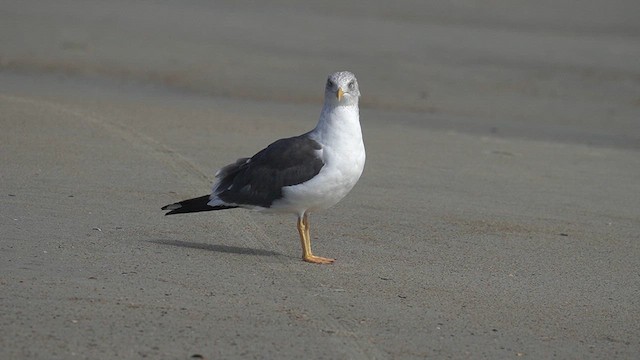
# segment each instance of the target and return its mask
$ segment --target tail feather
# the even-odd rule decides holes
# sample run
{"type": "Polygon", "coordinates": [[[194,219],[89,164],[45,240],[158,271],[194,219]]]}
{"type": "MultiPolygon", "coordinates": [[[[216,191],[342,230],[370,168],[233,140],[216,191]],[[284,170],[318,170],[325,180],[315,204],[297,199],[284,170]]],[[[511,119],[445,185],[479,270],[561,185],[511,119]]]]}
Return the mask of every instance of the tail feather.
{"type": "Polygon", "coordinates": [[[164,215],[171,215],[175,214],[188,213],[210,211],[228,209],[232,208],[236,208],[238,206],[229,206],[225,205],[211,206],[208,205],[209,199],[209,195],[205,195],[203,196],[185,200],[175,203],[167,205],[161,208],[163,210],[171,210],[164,215]]]}

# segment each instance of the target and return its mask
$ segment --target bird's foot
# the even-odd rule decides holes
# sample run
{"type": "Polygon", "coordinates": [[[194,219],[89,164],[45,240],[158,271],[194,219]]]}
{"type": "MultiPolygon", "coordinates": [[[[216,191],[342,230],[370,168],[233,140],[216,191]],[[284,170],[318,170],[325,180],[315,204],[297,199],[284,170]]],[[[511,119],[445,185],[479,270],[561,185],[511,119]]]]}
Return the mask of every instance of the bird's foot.
{"type": "Polygon", "coordinates": [[[334,259],[321,257],[313,255],[308,255],[310,256],[303,256],[303,260],[310,263],[319,264],[331,264],[336,260],[334,259]]]}

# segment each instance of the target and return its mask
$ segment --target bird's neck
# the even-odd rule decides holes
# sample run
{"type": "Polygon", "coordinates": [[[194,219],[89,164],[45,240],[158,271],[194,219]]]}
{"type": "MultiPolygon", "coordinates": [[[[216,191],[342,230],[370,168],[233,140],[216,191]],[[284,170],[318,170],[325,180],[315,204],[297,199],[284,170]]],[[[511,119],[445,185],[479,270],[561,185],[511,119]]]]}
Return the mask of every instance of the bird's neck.
{"type": "Polygon", "coordinates": [[[359,118],[359,109],[357,104],[344,106],[336,106],[332,104],[325,104],[320,115],[320,120],[313,131],[320,141],[325,143],[333,139],[337,141],[362,141],[362,136],[359,118]]]}

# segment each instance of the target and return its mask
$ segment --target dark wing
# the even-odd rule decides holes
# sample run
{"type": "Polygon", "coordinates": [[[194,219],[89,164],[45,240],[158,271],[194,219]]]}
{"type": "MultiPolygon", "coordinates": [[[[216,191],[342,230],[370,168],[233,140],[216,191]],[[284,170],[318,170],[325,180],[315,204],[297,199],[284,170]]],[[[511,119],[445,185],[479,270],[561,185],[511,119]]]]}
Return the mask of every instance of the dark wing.
{"type": "Polygon", "coordinates": [[[309,180],[319,173],[324,164],[316,152],[322,148],[319,143],[304,134],[296,137],[281,139],[273,143],[249,159],[240,159],[235,163],[223,168],[219,175],[219,184],[215,191],[218,198],[230,204],[247,205],[252,205],[264,207],[270,207],[273,201],[282,198],[282,187],[296,185],[309,180]]]}

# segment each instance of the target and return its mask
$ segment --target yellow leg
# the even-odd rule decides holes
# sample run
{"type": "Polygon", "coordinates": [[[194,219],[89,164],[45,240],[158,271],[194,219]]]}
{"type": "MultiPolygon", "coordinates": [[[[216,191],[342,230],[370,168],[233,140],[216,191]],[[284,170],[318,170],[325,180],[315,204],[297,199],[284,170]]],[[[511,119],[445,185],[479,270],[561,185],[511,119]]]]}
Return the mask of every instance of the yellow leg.
{"type": "Polygon", "coordinates": [[[307,214],[305,213],[302,218],[298,218],[297,227],[300,237],[303,253],[303,260],[307,262],[319,264],[328,264],[333,263],[336,259],[325,258],[312,255],[310,242],[311,242],[309,225],[308,218],[307,214]]]}

